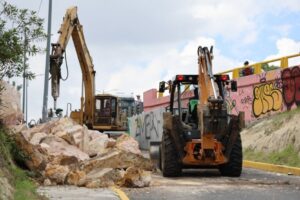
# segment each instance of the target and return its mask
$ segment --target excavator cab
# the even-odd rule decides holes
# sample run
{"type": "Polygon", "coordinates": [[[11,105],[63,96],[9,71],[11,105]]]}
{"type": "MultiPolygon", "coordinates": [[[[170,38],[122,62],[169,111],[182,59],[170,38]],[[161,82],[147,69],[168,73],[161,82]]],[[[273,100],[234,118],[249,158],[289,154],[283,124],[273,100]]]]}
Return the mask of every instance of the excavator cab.
{"type": "Polygon", "coordinates": [[[101,129],[106,130],[104,129],[110,130],[112,126],[117,126],[117,109],[118,111],[117,97],[110,95],[96,95],[95,98],[94,118],[94,127],[102,127],[101,129]]]}

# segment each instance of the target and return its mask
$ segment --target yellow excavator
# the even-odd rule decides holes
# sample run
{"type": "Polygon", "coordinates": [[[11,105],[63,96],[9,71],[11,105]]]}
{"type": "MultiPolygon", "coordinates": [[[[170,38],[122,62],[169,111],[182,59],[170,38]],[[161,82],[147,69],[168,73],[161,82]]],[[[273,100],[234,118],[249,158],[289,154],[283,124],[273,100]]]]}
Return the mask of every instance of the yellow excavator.
{"type": "Polygon", "coordinates": [[[232,92],[236,92],[237,88],[237,81],[230,81],[228,75],[213,75],[212,70],[212,66],[213,50],[206,47],[199,46],[198,51],[199,74],[176,75],[175,79],[168,82],[160,82],[159,89],[161,93],[168,89],[170,93],[170,104],[167,109],[163,114],[163,132],[161,142],[150,142],[150,154],[151,158],[161,170],[163,175],[167,177],[179,176],[183,168],[218,168],[222,175],[235,177],[240,176],[242,169],[242,146],[240,132],[244,125],[244,116],[241,111],[238,116],[229,114],[227,110],[225,99],[226,93],[230,91],[226,85],[230,86],[232,92]],[[187,101],[182,101],[182,97],[188,88],[194,91],[194,96],[187,101]]]}
{"type": "Polygon", "coordinates": [[[82,72],[82,79],[83,83],[82,85],[81,108],[71,112],[70,117],[80,124],[85,124],[88,128],[101,131],[123,131],[127,130],[127,121],[126,114],[124,115],[121,111],[118,105],[120,100],[119,97],[108,94],[101,94],[95,95],[95,76],[96,72],[89,52],[85,40],[83,32],[83,28],[79,21],[77,13],[77,7],[72,7],[67,10],[60,28],[58,32],[60,35],[57,43],[52,44],[52,49],[50,57],[51,90],[52,96],[54,100],[54,110],[56,110],[57,98],[59,97],[60,81],[62,79],[61,72],[61,68],[69,39],[72,37],[82,72]]]}

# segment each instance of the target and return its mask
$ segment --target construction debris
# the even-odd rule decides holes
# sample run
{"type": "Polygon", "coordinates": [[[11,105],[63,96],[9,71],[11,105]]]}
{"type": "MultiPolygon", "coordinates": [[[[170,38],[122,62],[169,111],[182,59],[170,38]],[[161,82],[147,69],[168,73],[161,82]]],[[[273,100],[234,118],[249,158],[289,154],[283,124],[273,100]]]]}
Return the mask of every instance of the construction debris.
{"type": "Polygon", "coordinates": [[[85,127],[77,124],[69,118],[60,118],[37,126],[30,129],[22,127],[17,127],[14,135],[19,146],[27,157],[26,164],[29,169],[36,172],[42,176],[42,181],[44,185],[66,184],[89,187],[89,188],[104,187],[114,185],[132,187],[146,187],[150,185],[151,179],[150,171],[154,168],[151,161],[143,156],[136,141],[125,133],[115,140],[102,133],[97,131],[89,130],[85,127]]]}

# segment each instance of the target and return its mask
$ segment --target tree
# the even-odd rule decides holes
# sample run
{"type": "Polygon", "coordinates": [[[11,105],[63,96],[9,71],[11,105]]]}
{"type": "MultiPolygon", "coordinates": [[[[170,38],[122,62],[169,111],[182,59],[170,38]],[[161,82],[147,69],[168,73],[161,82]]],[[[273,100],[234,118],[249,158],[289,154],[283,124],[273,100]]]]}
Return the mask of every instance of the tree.
{"type": "Polygon", "coordinates": [[[264,63],[263,65],[262,63],[262,68],[265,72],[277,69],[279,69],[279,66],[271,65],[267,64],[269,63],[264,63]]]}
{"type": "Polygon", "coordinates": [[[24,55],[25,53],[30,56],[36,55],[38,53],[43,51],[43,49],[37,46],[37,43],[45,39],[46,35],[43,28],[43,24],[44,20],[37,16],[37,12],[26,9],[19,9],[15,6],[10,4],[3,0],[0,0],[0,67],[0,81],[5,77],[11,78],[16,77],[23,75],[24,70],[26,70],[26,76],[29,80],[34,78],[34,74],[28,69],[28,65],[24,65],[24,55]]]}

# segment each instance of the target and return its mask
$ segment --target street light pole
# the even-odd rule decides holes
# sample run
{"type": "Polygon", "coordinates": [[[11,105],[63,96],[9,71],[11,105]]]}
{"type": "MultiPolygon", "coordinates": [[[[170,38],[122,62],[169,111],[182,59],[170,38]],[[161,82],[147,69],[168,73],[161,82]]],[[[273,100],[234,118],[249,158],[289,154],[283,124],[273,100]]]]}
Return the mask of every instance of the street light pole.
{"type": "Polygon", "coordinates": [[[48,20],[48,26],[47,37],[47,41],[46,60],[45,74],[44,85],[44,90],[43,101],[42,116],[42,120],[44,123],[47,119],[48,109],[48,89],[49,77],[50,59],[50,49],[51,33],[51,29],[52,11],[52,0],[49,0],[48,20]]]}

